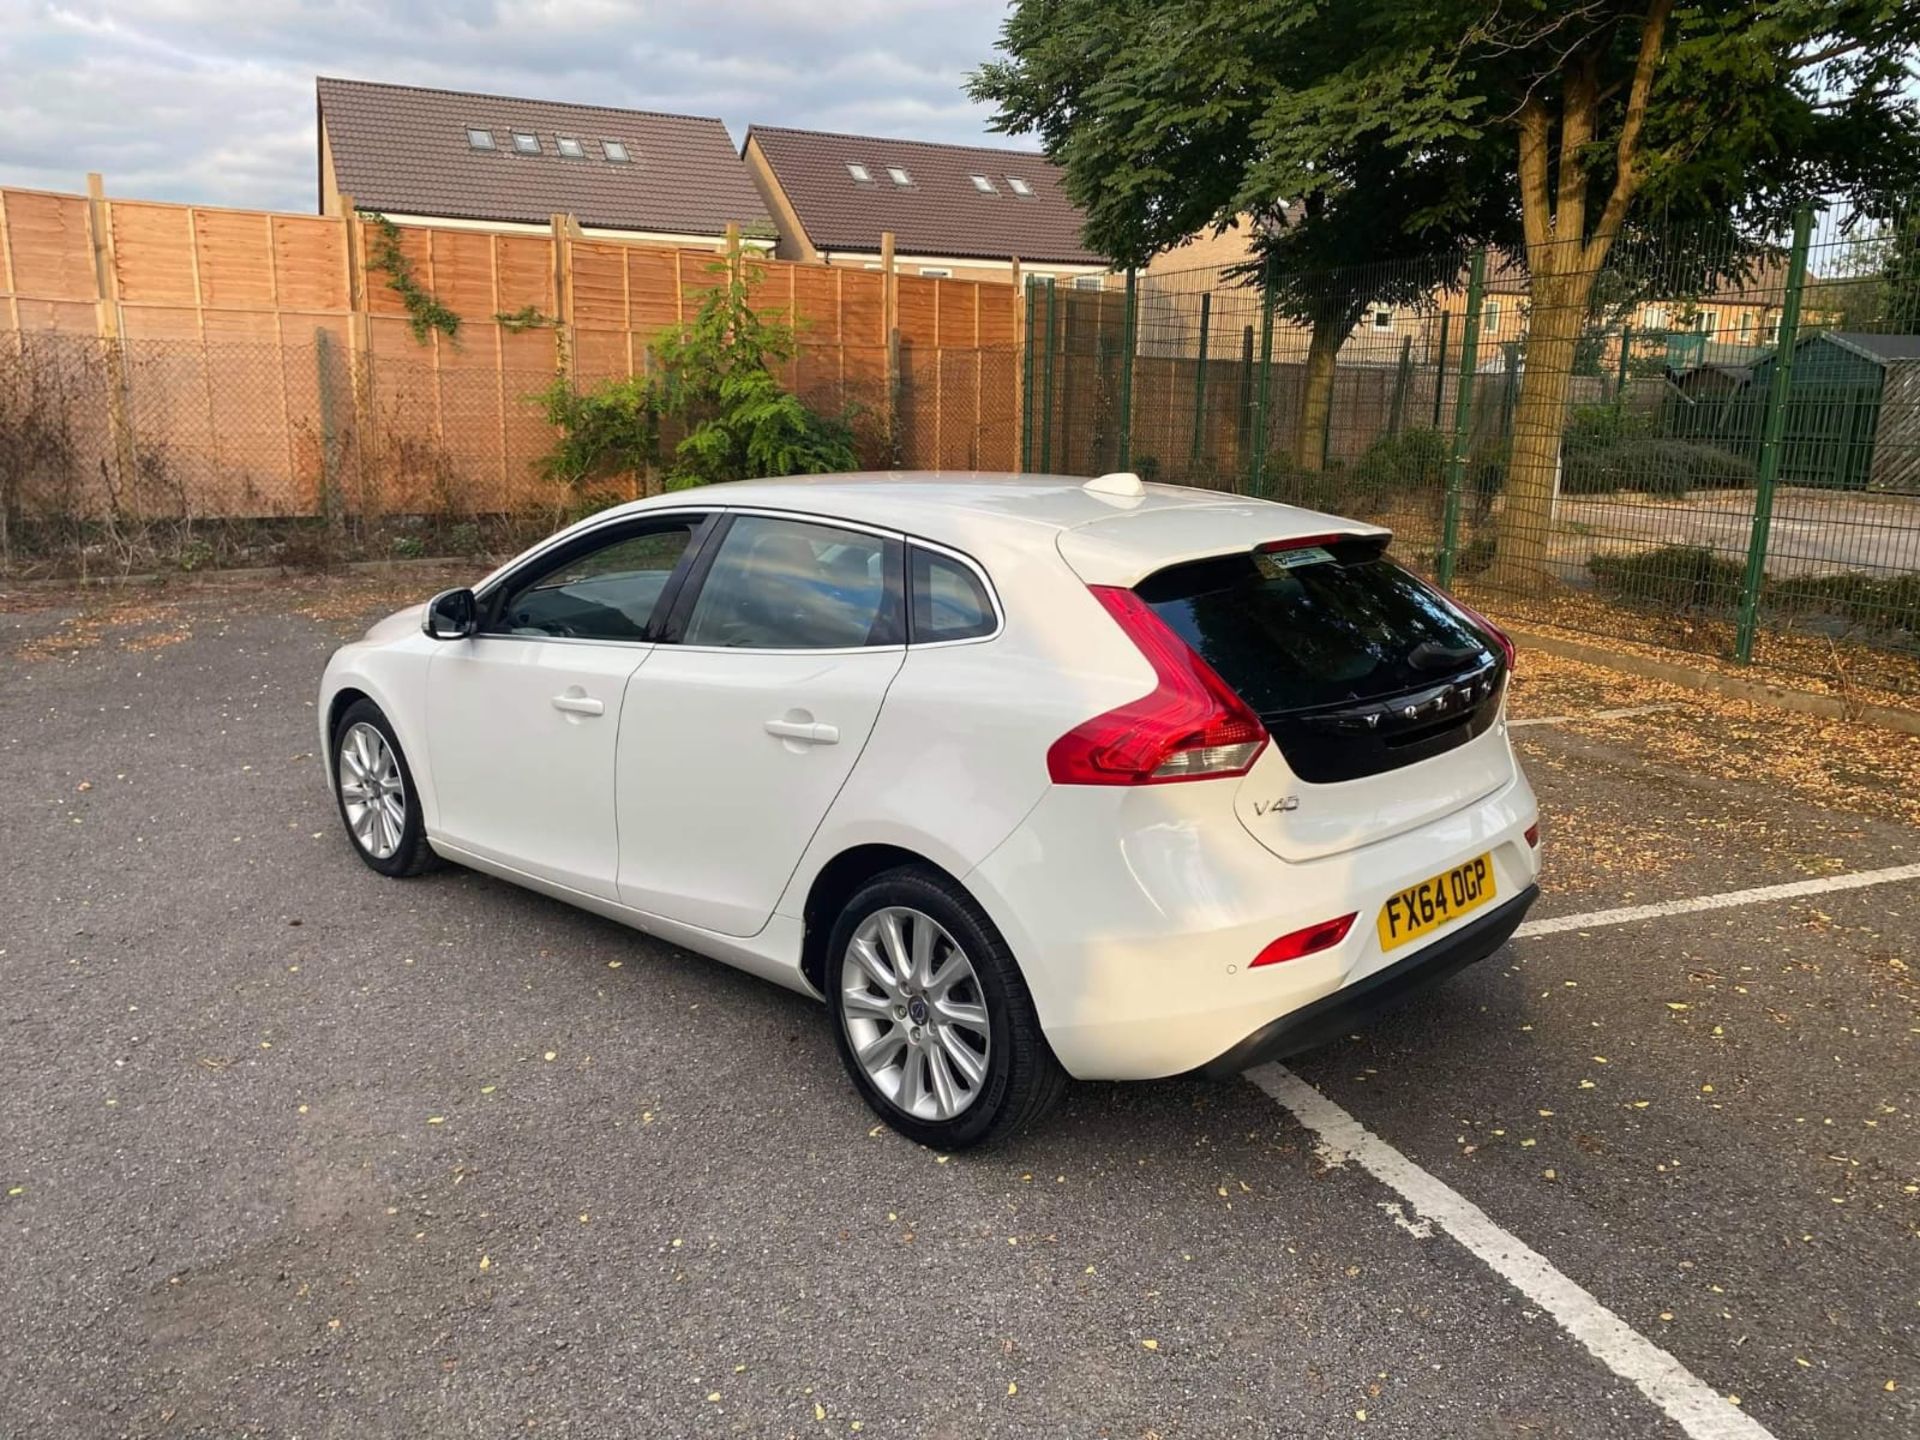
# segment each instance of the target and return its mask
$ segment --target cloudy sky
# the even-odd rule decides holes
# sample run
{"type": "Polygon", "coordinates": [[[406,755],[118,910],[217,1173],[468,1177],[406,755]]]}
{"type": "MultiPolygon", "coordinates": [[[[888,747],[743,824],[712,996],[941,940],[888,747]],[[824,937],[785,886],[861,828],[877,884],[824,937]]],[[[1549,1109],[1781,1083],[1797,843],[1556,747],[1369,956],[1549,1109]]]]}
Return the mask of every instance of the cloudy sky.
{"type": "Polygon", "coordinates": [[[997,0],[680,0],[385,0],[0,0],[0,183],[78,192],[89,170],[103,173],[110,195],[301,210],[315,206],[314,77],[318,74],[721,116],[739,139],[749,121],[943,140],[978,140],[986,135],[986,113],[961,95],[963,76],[992,49],[1004,8],[997,0]]]}

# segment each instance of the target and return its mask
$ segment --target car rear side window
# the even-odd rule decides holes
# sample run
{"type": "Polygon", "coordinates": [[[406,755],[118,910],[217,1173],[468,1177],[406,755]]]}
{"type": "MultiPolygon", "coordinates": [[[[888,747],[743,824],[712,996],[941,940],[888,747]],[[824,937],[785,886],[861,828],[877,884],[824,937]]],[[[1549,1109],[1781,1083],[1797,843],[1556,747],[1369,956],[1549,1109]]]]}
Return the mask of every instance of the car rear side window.
{"type": "Polygon", "coordinates": [[[1136,587],[1154,611],[1262,716],[1348,704],[1426,689],[1489,666],[1497,646],[1441,595],[1383,556],[1378,542],[1361,539],[1216,557],[1169,567],[1136,587]]]}
{"type": "Polygon", "coordinates": [[[695,646],[767,649],[829,649],[898,644],[904,636],[899,611],[900,542],[882,536],[822,524],[743,514],[732,519],[700,589],[682,643],[695,646]]]}
{"type": "Polygon", "coordinates": [[[912,619],[911,640],[917,644],[973,639],[992,634],[998,623],[993,605],[978,575],[961,560],[915,546],[909,551],[909,589],[912,619]]]}

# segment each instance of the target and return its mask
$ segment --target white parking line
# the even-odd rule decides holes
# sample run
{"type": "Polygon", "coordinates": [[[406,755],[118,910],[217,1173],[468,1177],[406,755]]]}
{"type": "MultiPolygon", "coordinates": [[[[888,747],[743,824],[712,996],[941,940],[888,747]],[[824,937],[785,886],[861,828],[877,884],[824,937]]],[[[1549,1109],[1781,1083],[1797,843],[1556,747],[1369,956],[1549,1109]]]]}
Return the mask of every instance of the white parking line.
{"type": "Polygon", "coordinates": [[[1492,1221],[1481,1209],[1361,1125],[1354,1117],[1281,1065],[1267,1063],[1246,1074],[1304,1126],[1319,1137],[1321,1154],[1335,1165],[1351,1159],[1398,1194],[1419,1219],[1409,1222],[1396,1205],[1389,1210],[1395,1224],[1417,1235],[1420,1223],[1436,1224],[1536,1304],[1609,1369],[1638,1388],[1693,1440],[1773,1440],[1770,1432],[1704,1384],[1672,1356],[1637,1332],[1542,1256],[1492,1221]]]}
{"type": "Polygon", "coordinates": [[[1637,921],[1856,889],[1920,878],[1920,863],[1849,873],[1662,902],[1526,921],[1515,932],[1515,939],[1622,924],[1637,921]]]}
{"type": "Polygon", "coordinates": [[[1680,708],[1676,703],[1661,703],[1643,706],[1605,710],[1579,715],[1558,715],[1542,717],[1531,717],[1508,720],[1509,728],[1560,724],[1583,720],[1603,720],[1629,718],[1680,708]]]}

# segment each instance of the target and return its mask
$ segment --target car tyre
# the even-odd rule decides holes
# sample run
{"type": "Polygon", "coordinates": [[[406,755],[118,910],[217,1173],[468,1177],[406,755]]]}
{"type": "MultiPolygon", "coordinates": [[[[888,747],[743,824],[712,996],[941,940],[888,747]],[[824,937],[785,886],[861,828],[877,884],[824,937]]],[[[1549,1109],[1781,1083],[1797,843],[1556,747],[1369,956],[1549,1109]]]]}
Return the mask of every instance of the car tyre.
{"type": "Polygon", "coordinates": [[[1016,958],[991,921],[962,886],[931,868],[912,866],[886,871],[865,883],[844,906],[829,935],[825,981],[836,1047],[856,1088],[888,1125],[913,1140],[944,1151],[998,1143],[1036,1124],[1060,1101],[1069,1079],[1048,1045],[1016,958]],[[905,965],[886,958],[906,952],[905,965]],[[924,961],[916,939],[926,936],[924,961]]]}
{"type": "Polygon", "coordinates": [[[330,770],[337,808],[355,853],[374,871],[390,878],[411,877],[437,867],[441,863],[428,844],[416,787],[403,751],[388,719],[372,700],[356,700],[341,715],[334,729],[330,770]]]}

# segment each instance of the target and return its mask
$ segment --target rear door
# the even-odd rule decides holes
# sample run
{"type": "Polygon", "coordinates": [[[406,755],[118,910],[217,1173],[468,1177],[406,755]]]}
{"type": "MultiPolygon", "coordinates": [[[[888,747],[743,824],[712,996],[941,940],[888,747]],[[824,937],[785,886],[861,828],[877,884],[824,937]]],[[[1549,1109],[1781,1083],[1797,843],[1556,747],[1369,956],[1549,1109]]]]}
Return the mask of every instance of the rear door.
{"type": "Polygon", "coordinates": [[[1299,861],[1334,854],[1409,830],[1480,799],[1512,780],[1515,765],[1499,718],[1508,670],[1503,646],[1474,617],[1385,557],[1383,536],[1322,536],[1302,542],[1279,542],[1166,567],[1134,587],[1156,613],[1221,675],[1262,719],[1274,741],[1239,784],[1235,811],[1250,833],[1281,857],[1299,861]]]}
{"type": "Polygon", "coordinates": [[[616,786],[619,838],[618,898],[639,910],[730,935],[751,935],[764,927],[809,841],[858,760],[905,653],[901,539],[884,533],[792,516],[740,513],[728,517],[704,549],[667,623],[668,638],[629,681],[621,719],[616,786]]]}

